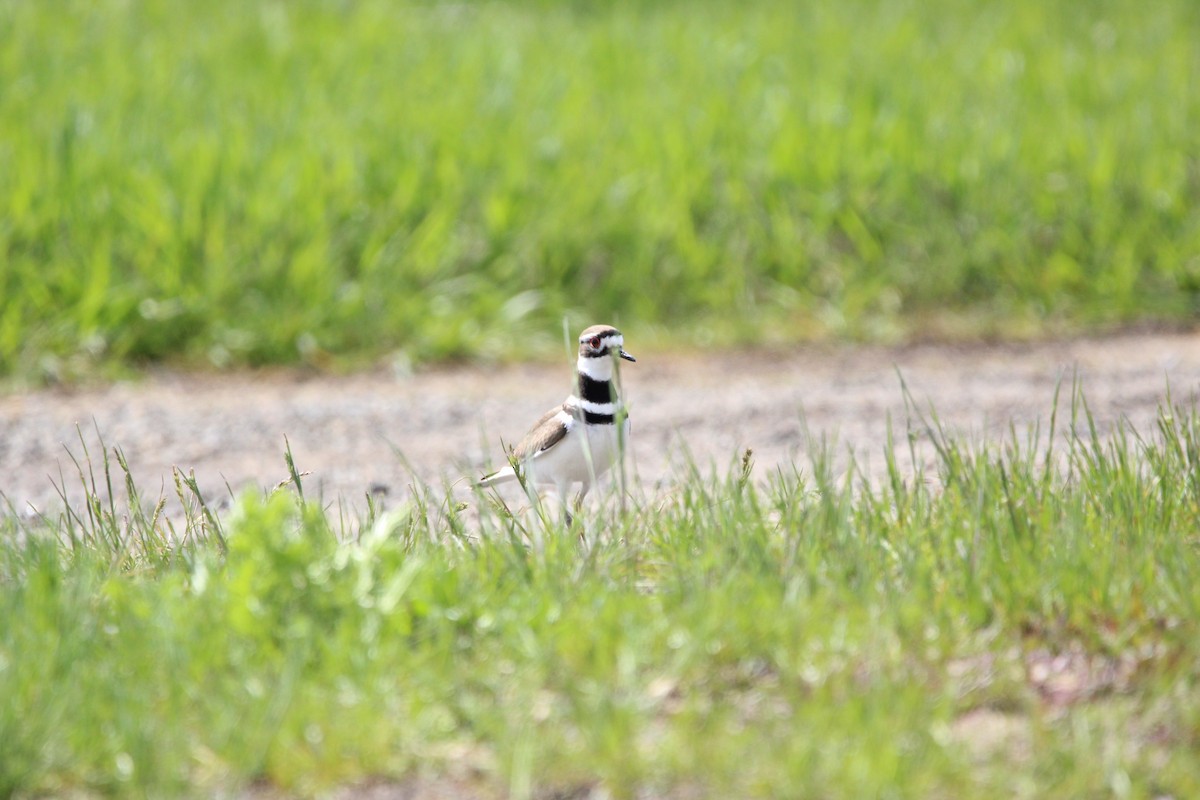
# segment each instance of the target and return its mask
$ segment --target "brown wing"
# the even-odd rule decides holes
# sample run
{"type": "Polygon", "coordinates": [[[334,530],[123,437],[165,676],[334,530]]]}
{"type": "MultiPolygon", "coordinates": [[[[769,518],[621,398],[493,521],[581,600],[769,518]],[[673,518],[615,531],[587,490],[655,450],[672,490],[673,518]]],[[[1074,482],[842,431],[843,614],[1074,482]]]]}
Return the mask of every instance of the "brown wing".
{"type": "Polygon", "coordinates": [[[561,405],[546,412],[538,421],[515,448],[514,453],[518,460],[524,460],[548,449],[564,438],[567,432],[567,427],[555,417],[564,409],[561,405]]]}

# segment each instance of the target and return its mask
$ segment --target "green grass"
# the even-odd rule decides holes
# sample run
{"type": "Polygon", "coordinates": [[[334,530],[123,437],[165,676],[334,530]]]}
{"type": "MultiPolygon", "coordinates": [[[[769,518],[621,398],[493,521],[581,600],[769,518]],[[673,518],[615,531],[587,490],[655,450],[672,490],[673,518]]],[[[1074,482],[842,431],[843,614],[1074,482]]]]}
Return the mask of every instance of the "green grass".
{"type": "Polygon", "coordinates": [[[1194,317],[1200,295],[1200,49],[1200,11],[1194,2],[962,2],[539,3],[251,2],[0,1],[0,374],[52,379],[166,359],[189,364],[360,363],[367,358],[503,357],[514,332],[528,334],[533,350],[554,348],[563,315],[575,326],[604,317],[638,327],[644,339],[699,335],[719,342],[1044,332],[1141,320],[1180,321],[1194,317]]]}
{"type": "Polygon", "coordinates": [[[931,437],[939,454],[935,474],[904,477],[902,442],[887,479],[869,486],[857,468],[835,473],[828,448],[802,469],[786,466],[762,484],[736,466],[723,477],[684,471],[661,495],[637,500],[582,552],[573,533],[557,530],[540,553],[526,548],[523,522],[481,497],[453,500],[425,486],[404,506],[350,523],[290,490],[241,497],[227,515],[207,514],[185,482],[164,512],[112,504],[107,486],[122,479],[117,459],[97,465],[86,503],[62,519],[23,524],[8,516],[0,552],[0,795],[210,796],[254,782],[306,795],[369,777],[469,775],[480,790],[521,798],[601,783],[613,796],[714,797],[1193,797],[1200,793],[1200,690],[1195,666],[1200,660],[1200,418],[1194,410],[1164,410],[1158,430],[1097,435],[1078,399],[1063,436],[1015,435],[1009,443],[980,449],[914,424],[913,438],[931,437]]]}

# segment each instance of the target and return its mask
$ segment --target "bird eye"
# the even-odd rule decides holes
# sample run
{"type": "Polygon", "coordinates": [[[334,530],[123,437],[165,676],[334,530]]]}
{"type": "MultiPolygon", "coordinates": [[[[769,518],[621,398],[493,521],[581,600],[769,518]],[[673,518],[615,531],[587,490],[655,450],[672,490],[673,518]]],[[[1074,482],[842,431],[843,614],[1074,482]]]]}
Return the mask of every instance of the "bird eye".
{"type": "Polygon", "coordinates": [[[601,338],[598,336],[593,336],[589,341],[589,346],[595,350],[600,348],[601,342],[601,338]]]}

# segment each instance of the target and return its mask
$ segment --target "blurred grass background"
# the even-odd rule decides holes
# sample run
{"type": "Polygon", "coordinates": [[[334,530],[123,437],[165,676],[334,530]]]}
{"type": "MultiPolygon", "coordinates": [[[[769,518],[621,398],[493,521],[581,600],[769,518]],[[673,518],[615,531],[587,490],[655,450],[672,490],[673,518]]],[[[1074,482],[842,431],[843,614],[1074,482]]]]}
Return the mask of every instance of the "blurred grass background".
{"type": "Polygon", "coordinates": [[[377,359],[504,358],[516,336],[536,351],[557,352],[561,321],[616,320],[653,342],[684,335],[718,343],[927,336],[1035,335],[1144,321],[1176,323],[1194,318],[1200,302],[1200,8],[1192,1],[1126,2],[907,0],[777,2],[447,3],[115,0],[0,2],[0,374],[52,379],[160,361],[223,366],[276,363],[352,364],[377,359]]]}

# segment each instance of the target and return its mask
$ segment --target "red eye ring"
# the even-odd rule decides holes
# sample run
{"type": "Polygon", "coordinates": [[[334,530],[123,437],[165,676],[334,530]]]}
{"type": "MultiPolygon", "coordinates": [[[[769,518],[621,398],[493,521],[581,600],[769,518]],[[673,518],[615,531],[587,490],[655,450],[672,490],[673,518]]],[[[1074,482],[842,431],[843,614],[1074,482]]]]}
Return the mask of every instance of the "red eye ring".
{"type": "Polygon", "coordinates": [[[600,348],[601,342],[601,337],[597,336],[593,336],[589,341],[589,346],[595,350],[600,348]]]}

